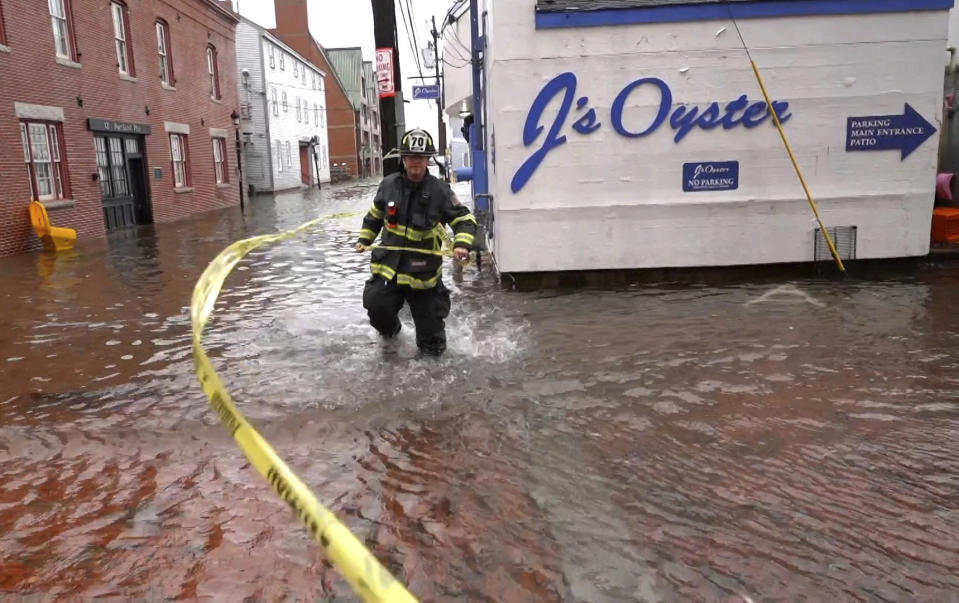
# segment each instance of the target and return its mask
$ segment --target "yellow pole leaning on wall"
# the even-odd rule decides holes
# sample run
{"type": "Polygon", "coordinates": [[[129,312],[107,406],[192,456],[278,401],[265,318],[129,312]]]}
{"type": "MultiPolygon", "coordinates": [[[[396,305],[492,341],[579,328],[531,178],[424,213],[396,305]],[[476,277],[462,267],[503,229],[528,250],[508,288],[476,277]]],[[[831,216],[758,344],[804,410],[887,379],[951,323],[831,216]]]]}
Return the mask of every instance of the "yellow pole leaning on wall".
{"type": "Polygon", "coordinates": [[[776,110],[773,106],[757,65],[750,56],[750,62],[754,73],[759,84],[766,103],[797,175],[805,193],[808,201],[822,232],[837,266],[841,273],[845,273],[845,268],[831,237],[822,220],[817,207],[802,173],[783,128],[776,110]]]}
{"type": "Polygon", "coordinates": [[[772,116],[775,125],[805,193],[808,202],[813,212],[840,273],[845,274],[845,268],[831,237],[822,220],[817,207],[802,173],[788,140],[777,112],[774,108],[757,65],[753,59],[749,49],[745,42],[737,21],[732,13],[732,8],[727,2],[726,6],[730,17],[735,27],[761,90],[768,109],[772,116]]]}

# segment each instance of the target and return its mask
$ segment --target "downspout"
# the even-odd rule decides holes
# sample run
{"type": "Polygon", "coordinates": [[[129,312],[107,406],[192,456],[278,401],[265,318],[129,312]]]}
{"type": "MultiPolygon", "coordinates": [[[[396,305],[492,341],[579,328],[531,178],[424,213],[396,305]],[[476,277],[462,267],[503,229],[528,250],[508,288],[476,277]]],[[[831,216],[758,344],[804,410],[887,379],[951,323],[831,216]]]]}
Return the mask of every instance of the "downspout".
{"type": "MultiPolygon", "coordinates": [[[[470,128],[470,144],[473,162],[472,188],[475,214],[477,218],[478,225],[486,231],[489,219],[491,206],[488,184],[488,171],[485,140],[486,135],[484,86],[483,79],[486,38],[480,32],[479,0],[470,0],[471,48],[472,81],[473,91],[473,111],[474,121],[470,128]]],[[[486,232],[482,232],[476,239],[485,247],[486,232]]]]}
{"type": "MultiPolygon", "coordinates": [[[[265,48],[265,33],[258,29],[259,46],[260,72],[262,80],[262,91],[263,99],[265,139],[267,144],[268,150],[267,155],[268,159],[267,164],[269,171],[269,189],[272,193],[275,189],[274,172],[273,141],[271,137],[271,130],[270,126],[272,117],[272,113],[270,105],[270,98],[267,73],[269,73],[267,69],[265,48]]],[[[247,168],[249,174],[249,164],[247,161],[247,168]]]]}

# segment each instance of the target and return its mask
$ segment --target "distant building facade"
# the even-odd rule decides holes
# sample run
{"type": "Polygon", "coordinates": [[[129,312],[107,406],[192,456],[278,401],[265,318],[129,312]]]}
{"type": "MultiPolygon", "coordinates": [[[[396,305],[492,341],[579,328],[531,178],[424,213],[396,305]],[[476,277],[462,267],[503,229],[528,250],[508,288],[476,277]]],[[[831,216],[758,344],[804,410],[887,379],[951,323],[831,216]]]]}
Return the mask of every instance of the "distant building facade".
{"type": "Polygon", "coordinates": [[[241,107],[242,147],[247,180],[251,188],[258,191],[275,191],[313,185],[330,180],[329,139],[327,124],[326,73],[263,28],[245,18],[237,25],[237,77],[241,107]]]}
{"type": "Polygon", "coordinates": [[[357,177],[360,173],[357,129],[359,128],[354,110],[344,86],[332,66],[324,48],[309,33],[308,20],[307,0],[274,0],[276,20],[276,27],[270,32],[326,74],[327,125],[329,142],[329,158],[331,166],[331,178],[336,179],[357,177]]]}

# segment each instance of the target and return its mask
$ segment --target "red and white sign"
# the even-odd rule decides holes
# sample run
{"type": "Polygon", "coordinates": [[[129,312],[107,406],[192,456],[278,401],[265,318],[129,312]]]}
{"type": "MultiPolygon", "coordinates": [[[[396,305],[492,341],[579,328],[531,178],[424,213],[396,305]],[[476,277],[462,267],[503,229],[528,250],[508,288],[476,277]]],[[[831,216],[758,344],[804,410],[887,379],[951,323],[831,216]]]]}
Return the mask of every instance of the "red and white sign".
{"type": "Polygon", "coordinates": [[[382,98],[395,96],[394,74],[393,61],[393,48],[376,48],[376,69],[379,97],[382,98]]]}

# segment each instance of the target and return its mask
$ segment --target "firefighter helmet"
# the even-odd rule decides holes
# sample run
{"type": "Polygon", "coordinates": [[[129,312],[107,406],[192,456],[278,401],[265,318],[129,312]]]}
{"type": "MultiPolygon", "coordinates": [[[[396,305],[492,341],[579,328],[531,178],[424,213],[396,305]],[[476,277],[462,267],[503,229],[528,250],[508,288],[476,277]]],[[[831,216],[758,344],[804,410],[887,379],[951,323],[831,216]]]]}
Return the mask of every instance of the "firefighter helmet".
{"type": "Polygon", "coordinates": [[[401,140],[400,151],[400,156],[431,156],[435,155],[436,151],[432,137],[428,132],[422,129],[413,129],[406,132],[401,140]]]}

